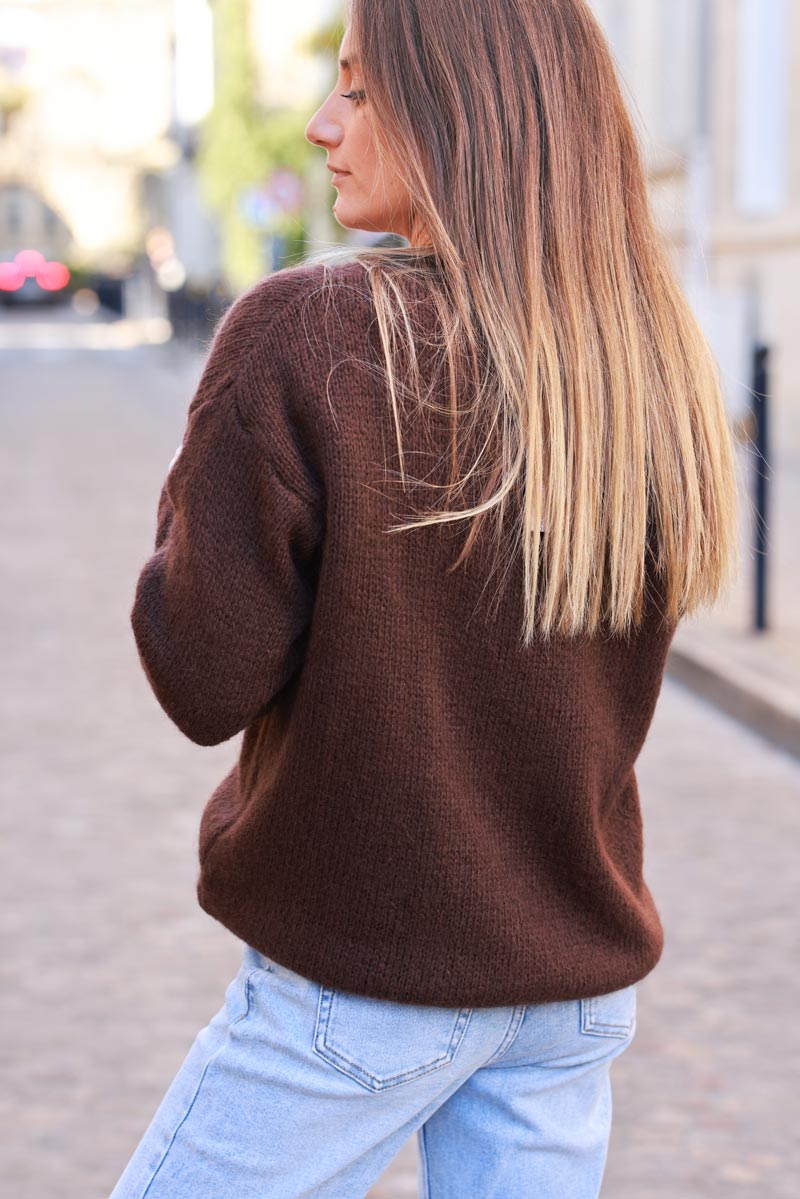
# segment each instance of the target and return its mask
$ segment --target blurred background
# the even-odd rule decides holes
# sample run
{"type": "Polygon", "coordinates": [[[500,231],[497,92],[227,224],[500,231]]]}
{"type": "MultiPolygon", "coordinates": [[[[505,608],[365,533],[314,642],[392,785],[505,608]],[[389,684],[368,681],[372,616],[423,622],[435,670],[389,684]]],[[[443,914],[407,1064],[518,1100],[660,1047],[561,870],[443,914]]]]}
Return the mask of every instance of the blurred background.
{"type": "MultiPolygon", "coordinates": [[[[344,9],[334,0],[0,0],[0,518],[2,691],[2,1056],[3,1176],[14,1199],[103,1199],[115,1183],[199,1028],[212,1017],[239,962],[240,944],[196,907],[196,829],[203,804],[238,753],[238,741],[202,751],[184,739],[160,711],[141,671],[128,621],[137,575],[152,549],[157,502],[218,317],[243,288],[325,246],[397,239],[343,229],[335,220],[325,154],[305,141],[304,127],[335,81],[344,9]]],[[[796,967],[800,788],[800,10],[800,0],[596,0],[639,134],[660,230],[718,359],[741,467],[741,569],[736,584],[714,610],[683,622],[675,639],[654,725],[637,766],[647,836],[645,873],[667,929],[664,958],[640,987],[639,1028],[632,1049],[614,1064],[615,1121],[603,1194],[611,1199],[701,1199],[732,1194],[769,1199],[795,1195],[798,1177],[796,967]]],[[[416,1149],[411,1140],[370,1192],[371,1199],[416,1196],[416,1149]]]]}

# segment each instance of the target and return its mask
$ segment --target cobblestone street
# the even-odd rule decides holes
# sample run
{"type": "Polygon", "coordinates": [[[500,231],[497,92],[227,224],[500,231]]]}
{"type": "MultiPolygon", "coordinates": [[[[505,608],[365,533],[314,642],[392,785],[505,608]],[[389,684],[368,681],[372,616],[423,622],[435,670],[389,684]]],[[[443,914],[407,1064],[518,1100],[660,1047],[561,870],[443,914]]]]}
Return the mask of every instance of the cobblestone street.
{"type": "MultiPolygon", "coordinates": [[[[197,1032],[212,1017],[239,962],[241,944],[196,906],[196,828],[205,800],[236,758],[239,740],[205,750],[186,740],[161,712],[141,670],[128,620],[136,578],[152,548],[158,492],[184,428],[185,414],[200,368],[200,358],[168,345],[127,350],[4,350],[0,450],[3,663],[2,720],[2,1071],[0,1117],[6,1132],[1,1172],[9,1199],[106,1199],[197,1032]]],[[[666,948],[657,969],[639,985],[638,1035],[612,1070],[616,1114],[602,1199],[794,1199],[799,1175],[797,1079],[800,1075],[800,1023],[796,1020],[798,833],[800,822],[800,764],[666,678],[652,730],[637,766],[645,823],[645,873],[666,927],[666,948]]],[[[370,1193],[370,1199],[412,1199],[416,1194],[416,1149],[410,1141],[370,1193]]]]}

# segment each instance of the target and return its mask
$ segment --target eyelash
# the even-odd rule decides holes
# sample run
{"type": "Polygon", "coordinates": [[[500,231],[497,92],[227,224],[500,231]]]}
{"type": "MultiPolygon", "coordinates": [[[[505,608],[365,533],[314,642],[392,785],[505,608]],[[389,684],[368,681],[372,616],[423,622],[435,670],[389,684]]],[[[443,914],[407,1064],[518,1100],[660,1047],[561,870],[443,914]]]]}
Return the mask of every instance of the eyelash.
{"type": "Polygon", "coordinates": [[[354,103],[359,104],[365,100],[365,92],[359,88],[350,92],[341,94],[343,98],[346,98],[354,101],[354,103]]]}

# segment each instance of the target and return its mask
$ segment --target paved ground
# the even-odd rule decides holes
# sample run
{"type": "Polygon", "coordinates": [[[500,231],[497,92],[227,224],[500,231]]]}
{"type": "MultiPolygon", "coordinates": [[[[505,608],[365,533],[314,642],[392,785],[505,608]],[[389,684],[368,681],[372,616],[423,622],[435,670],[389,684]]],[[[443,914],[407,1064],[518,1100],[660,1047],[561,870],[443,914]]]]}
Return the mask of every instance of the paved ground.
{"type": "Polygon", "coordinates": [[[739,474],[739,571],[727,593],[709,610],[702,610],[680,624],[674,643],[669,669],[730,712],[761,731],[775,743],[800,757],[800,604],[796,603],[800,582],[800,538],[796,535],[800,513],[800,407],[795,396],[785,395],[771,401],[769,467],[757,456],[751,441],[743,440],[736,451],[739,474]],[[766,629],[754,632],[757,521],[752,497],[756,473],[764,474],[768,483],[766,574],[766,629]]]}
{"type": "MultiPolygon", "coordinates": [[[[0,634],[3,652],[0,913],[4,948],[0,986],[3,1085],[0,1089],[0,1119],[6,1134],[0,1172],[13,1199],[105,1199],[196,1033],[215,1011],[239,957],[240,944],[197,908],[194,895],[196,822],[210,791],[235,758],[236,743],[204,750],[183,739],[160,712],[140,670],[127,619],[136,576],[151,546],[158,490],[183,428],[194,368],[168,346],[136,350],[3,352],[0,406],[0,634]]],[[[796,1193],[800,1025],[796,1019],[797,883],[800,766],[667,680],[638,769],[646,826],[646,872],[668,934],[663,961],[640,986],[639,1031],[631,1049],[614,1064],[615,1121],[603,1199],[783,1199],[796,1193]]],[[[371,1199],[410,1199],[416,1194],[414,1145],[409,1143],[371,1193],[371,1199]]]]}

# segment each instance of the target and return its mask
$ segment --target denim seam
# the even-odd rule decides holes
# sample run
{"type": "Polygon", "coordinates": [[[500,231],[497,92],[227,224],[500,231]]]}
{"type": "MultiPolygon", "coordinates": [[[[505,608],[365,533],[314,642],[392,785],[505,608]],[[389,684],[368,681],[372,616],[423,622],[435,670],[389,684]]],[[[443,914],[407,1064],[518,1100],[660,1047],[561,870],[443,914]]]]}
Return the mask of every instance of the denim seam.
{"type": "Polygon", "coordinates": [[[619,1023],[598,1019],[594,997],[581,999],[581,1030],[584,1034],[624,1039],[631,1033],[635,1026],[635,1017],[627,1022],[619,1023]]]}
{"type": "MultiPolygon", "coordinates": [[[[181,1128],[190,1114],[198,1097],[200,1090],[210,1066],[229,1044],[229,1035],[224,1042],[211,1056],[206,1063],[186,1111],[176,1126],[160,1160],[154,1170],[140,1198],[145,1199],[168,1155],[181,1128]]],[[[250,981],[254,975],[261,972],[261,967],[250,971],[245,981],[245,997],[246,1003],[245,1010],[229,1023],[229,1028],[245,1019],[250,1012],[251,1004],[251,990],[250,981]]]]}
{"type": "Polygon", "coordinates": [[[420,1139],[419,1152],[421,1167],[421,1180],[423,1189],[423,1193],[418,1199],[431,1199],[429,1165],[426,1141],[426,1126],[424,1122],[420,1128],[420,1139]]]}
{"type": "Polygon", "coordinates": [[[515,1039],[520,1029],[527,1005],[522,1004],[514,1007],[505,1035],[500,1045],[493,1055],[484,1063],[484,1067],[488,1067],[500,1059],[508,1050],[515,1039]]]}

